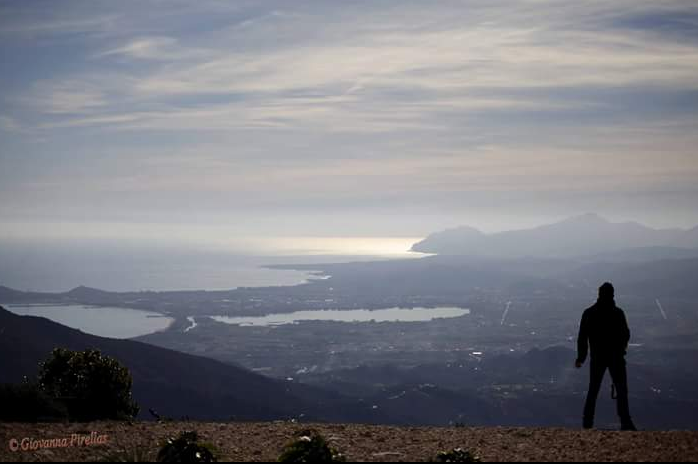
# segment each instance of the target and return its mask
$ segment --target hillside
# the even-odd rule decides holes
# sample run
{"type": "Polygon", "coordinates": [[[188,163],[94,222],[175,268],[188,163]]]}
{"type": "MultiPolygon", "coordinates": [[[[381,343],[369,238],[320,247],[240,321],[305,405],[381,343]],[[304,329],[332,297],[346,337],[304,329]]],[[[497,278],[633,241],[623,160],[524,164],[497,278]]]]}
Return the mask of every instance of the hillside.
{"type": "Polygon", "coordinates": [[[218,450],[222,461],[275,462],[284,445],[305,429],[311,428],[320,432],[352,462],[378,461],[387,462],[426,462],[439,452],[459,447],[476,451],[484,461],[627,461],[698,462],[698,432],[609,432],[562,429],[492,428],[406,428],[354,425],[303,425],[283,423],[230,424],[198,423],[129,424],[113,423],[93,423],[68,425],[48,424],[0,424],[0,441],[6,443],[10,438],[20,439],[24,437],[51,438],[69,437],[74,433],[95,432],[108,435],[109,444],[101,446],[47,450],[12,453],[4,446],[0,447],[0,461],[85,461],[99,459],[110,451],[140,449],[156,454],[159,442],[184,430],[197,430],[203,442],[212,443],[218,450]]]}
{"type": "Polygon", "coordinates": [[[32,377],[36,375],[39,362],[45,360],[52,350],[57,347],[79,350],[95,348],[123,363],[132,372],[134,397],[141,407],[141,416],[146,417],[151,407],[164,416],[177,418],[188,416],[203,420],[272,420],[296,417],[302,414],[320,420],[331,420],[334,414],[343,414],[358,420],[362,419],[359,408],[345,406],[342,399],[323,391],[276,381],[235,366],[210,359],[186,354],[134,341],[110,339],[89,335],[42,318],[16,315],[0,308],[0,383],[19,383],[24,376],[32,377]]]}

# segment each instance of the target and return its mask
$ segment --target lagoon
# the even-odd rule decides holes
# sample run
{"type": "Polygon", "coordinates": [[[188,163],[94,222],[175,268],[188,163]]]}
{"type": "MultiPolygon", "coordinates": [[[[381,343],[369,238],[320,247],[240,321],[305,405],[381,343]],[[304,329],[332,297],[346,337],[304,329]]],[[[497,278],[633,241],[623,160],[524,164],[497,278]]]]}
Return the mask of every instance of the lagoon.
{"type": "Polygon", "coordinates": [[[276,326],[301,323],[302,322],[312,321],[359,322],[426,322],[438,319],[455,318],[464,316],[470,313],[469,309],[450,307],[442,307],[438,308],[416,308],[412,309],[400,308],[393,308],[377,310],[323,310],[301,311],[285,314],[273,314],[265,316],[249,317],[208,316],[213,320],[228,324],[244,326],[276,326]]]}
{"type": "Polygon", "coordinates": [[[125,339],[149,334],[167,329],[175,320],[158,313],[122,308],[86,306],[82,305],[11,305],[1,305],[9,311],[18,315],[43,317],[58,323],[93,335],[110,338],[125,339]]]}

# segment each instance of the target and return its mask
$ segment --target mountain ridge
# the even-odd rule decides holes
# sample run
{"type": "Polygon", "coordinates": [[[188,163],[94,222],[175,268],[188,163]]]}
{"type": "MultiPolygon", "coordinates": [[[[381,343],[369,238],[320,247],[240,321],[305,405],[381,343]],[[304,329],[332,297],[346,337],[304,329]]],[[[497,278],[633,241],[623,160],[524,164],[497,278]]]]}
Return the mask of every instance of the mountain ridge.
{"type": "Polygon", "coordinates": [[[525,257],[529,256],[567,258],[587,256],[623,249],[653,247],[698,248],[698,227],[691,229],[654,229],[634,221],[614,223],[596,214],[590,213],[572,217],[561,221],[532,228],[485,234],[472,227],[460,227],[432,234],[423,240],[413,245],[412,251],[435,254],[504,257],[525,257]]]}

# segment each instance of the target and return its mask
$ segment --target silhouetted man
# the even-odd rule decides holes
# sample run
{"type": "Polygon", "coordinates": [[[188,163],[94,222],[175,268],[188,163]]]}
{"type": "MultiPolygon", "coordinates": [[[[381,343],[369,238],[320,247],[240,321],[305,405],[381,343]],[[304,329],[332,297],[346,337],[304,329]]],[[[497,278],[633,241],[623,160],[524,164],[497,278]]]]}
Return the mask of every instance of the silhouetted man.
{"type": "Polygon", "coordinates": [[[597,399],[604,375],[608,368],[617,392],[617,407],[622,430],[636,430],[631,418],[629,408],[627,378],[625,358],[626,352],[630,338],[630,333],[624,312],[616,306],[614,286],[609,283],[604,283],[599,290],[599,298],[596,304],[584,312],[580,326],[578,341],[578,354],[575,367],[581,368],[587,357],[589,346],[591,350],[590,383],[584,411],[583,425],[586,430],[593,427],[597,399]]]}

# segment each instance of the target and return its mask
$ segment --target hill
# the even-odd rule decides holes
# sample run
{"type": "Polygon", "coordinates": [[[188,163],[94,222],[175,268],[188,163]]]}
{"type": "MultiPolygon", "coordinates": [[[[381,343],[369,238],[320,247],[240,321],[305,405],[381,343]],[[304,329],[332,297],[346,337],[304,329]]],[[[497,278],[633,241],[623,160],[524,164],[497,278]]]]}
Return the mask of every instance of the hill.
{"type": "Polygon", "coordinates": [[[339,396],[319,390],[269,379],[235,366],[210,359],[186,354],[134,341],[110,339],[89,335],[42,318],[16,315],[0,308],[0,383],[20,383],[24,376],[32,377],[36,375],[39,362],[45,360],[52,350],[57,347],[79,350],[94,348],[117,359],[132,372],[134,398],[141,406],[142,417],[151,407],[166,417],[194,417],[201,420],[266,420],[285,419],[302,415],[320,420],[329,420],[339,414],[358,420],[363,419],[360,409],[344,404],[339,396]]]}
{"type": "Polygon", "coordinates": [[[635,222],[613,223],[595,214],[588,214],[575,217],[556,223],[531,229],[510,231],[491,234],[485,234],[470,227],[459,228],[433,234],[413,246],[412,251],[439,254],[502,257],[567,257],[588,256],[620,250],[636,248],[666,248],[693,249],[698,248],[698,228],[690,230],[674,229],[653,229],[635,222]]]}
{"type": "Polygon", "coordinates": [[[425,462],[435,457],[438,452],[460,447],[474,451],[485,461],[523,461],[538,462],[561,461],[616,461],[681,462],[698,460],[698,432],[609,432],[562,429],[494,428],[408,428],[355,425],[306,425],[282,423],[228,424],[198,423],[136,423],[131,425],[118,423],[94,423],[73,425],[56,425],[0,424],[0,437],[4,439],[28,437],[47,438],[69,437],[74,433],[83,433],[87,430],[108,435],[108,444],[101,446],[59,449],[11,453],[6,446],[0,447],[0,461],[79,461],[98,460],[111,451],[139,449],[153,456],[158,449],[157,443],[184,430],[197,430],[203,442],[210,442],[219,450],[221,461],[248,462],[275,462],[286,444],[308,428],[315,429],[324,435],[332,445],[344,453],[348,461],[425,462]]]}

